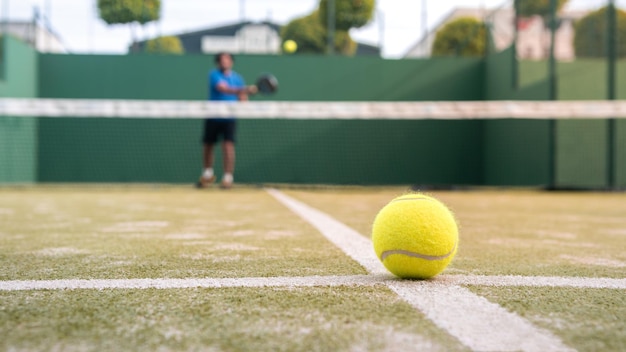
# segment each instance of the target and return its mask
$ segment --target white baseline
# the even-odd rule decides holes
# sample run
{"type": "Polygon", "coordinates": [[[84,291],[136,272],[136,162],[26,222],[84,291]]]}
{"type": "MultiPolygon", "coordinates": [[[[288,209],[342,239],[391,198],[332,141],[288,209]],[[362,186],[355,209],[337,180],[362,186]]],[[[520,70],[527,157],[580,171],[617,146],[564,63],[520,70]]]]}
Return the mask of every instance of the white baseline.
{"type": "Polygon", "coordinates": [[[327,286],[343,286],[352,285],[356,286],[387,285],[399,285],[406,281],[412,285],[431,285],[438,284],[444,286],[465,285],[488,286],[506,286],[519,287],[523,286],[548,287],[598,288],[607,289],[626,289],[626,279],[594,278],[533,277],[515,276],[491,276],[441,275],[429,281],[408,281],[397,279],[388,275],[353,275],[349,276],[319,276],[297,277],[252,277],[230,278],[148,278],[126,279],[70,279],[48,280],[14,280],[0,281],[0,291],[57,290],[94,289],[98,290],[113,289],[174,289],[197,288],[262,287],[304,287],[327,286]]]}

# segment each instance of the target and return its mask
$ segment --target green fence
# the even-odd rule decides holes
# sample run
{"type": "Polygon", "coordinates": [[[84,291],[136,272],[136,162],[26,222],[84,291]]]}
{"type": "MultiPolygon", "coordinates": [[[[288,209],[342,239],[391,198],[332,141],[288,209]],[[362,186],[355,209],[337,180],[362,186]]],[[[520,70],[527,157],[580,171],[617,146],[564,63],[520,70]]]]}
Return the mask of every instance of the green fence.
{"type": "MultiPolygon", "coordinates": [[[[485,153],[485,183],[498,185],[527,184],[532,180],[561,189],[583,189],[626,188],[626,157],[624,146],[626,142],[626,120],[616,120],[613,125],[607,120],[560,120],[551,125],[549,121],[523,121],[501,120],[486,122],[485,129],[486,142],[485,153]]],[[[545,100],[549,98],[548,61],[522,61],[515,68],[512,49],[487,58],[487,100],[507,99],[520,100],[545,100]],[[514,82],[514,76],[517,81],[517,87],[514,82]]],[[[557,90],[559,100],[603,100],[608,97],[606,59],[586,59],[556,64],[557,90]]],[[[620,60],[616,68],[617,99],[626,99],[626,60],[620,60]]]]}
{"type": "MultiPolygon", "coordinates": [[[[36,182],[37,156],[37,147],[38,143],[37,132],[37,123],[36,118],[0,117],[0,183],[11,183],[36,182]]],[[[4,46],[2,64],[0,68],[4,69],[4,74],[0,80],[0,96],[7,97],[37,97],[37,67],[38,55],[28,46],[10,37],[5,37],[0,46],[4,46]]]]}
{"type": "MultiPolygon", "coordinates": [[[[455,123],[446,121],[330,121],[240,120],[239,125],[237,155],[237,181],[249,183],[270,182],[352,184],[481,184],[481,123],[474,121],[455,123]],[[436,153],[431,152],[434,144],[438,147],[436,153]]],[[[41,119],[39,133],[39,180],[43,182],[193,182],[199,174],[201,166],[201,120],[154,120],[120,119],[111,120],[41,119]]],[[[266,70],[281,78],[279,91],[272,100],[371,100],[382,101],[405,100],[482,100],[483,64],[480,59],[407,60],[393,61],[371,58],[320,57],[242,56],[236,58],[236,69],[250,80],[266,70]]],[[[40,68],[40,96],[58,98],[207,99],[206,73],[213,67],[212,56],[89,56],[41,55],[40,68]]],[[[218,152],[217,167],[221,165],[218,152]]]]}
{"type": "MultiPolygon", "coordinates": [[[[263,72],[271,72],[280,78],[280,90],[270,98],[274,100],[327,101],[350,100],[364,101],[421,100],[479,100],[483,98],[483,61],[478,58],[472,59],[444,58],[433,60],[386,60],[368,57],[280,56],[236,56],[235,70],[242,74],[250,83],[263,72]]],[[[214,67],[212,56],[197,55],[175,56],[148,55],[109,56],[97,55],[62,55],[44,54],[39,57],[40,97],[68,98],[153,99],[207,99],[207,72],[214,67]]]]}
{"type": "MultiPolygon", "coordinates": [[[[237,181],[248,183],[285,182],[292,183],[484,185],[554,186],[560,188],[626,188],[626,121],[590,120],[564,121],[503,119],[487,121],[329,121],[240,120],[237,156],[237,181]]],[[[201,120],[87,119],[51,118],[36,119],[3,117],[0,121],[0,182],[157,182],[190,183],[198,176],[201,166],[201,120]]],[[[521,62],[516,66],[511,49],[484,58],[443,58],[419,60],[387,60],[366,57],[278,56],[238,56],[235,68],[251,81],[262,72],[273,72],[281,79],[279,91],[272,99],[289,101],[344,100],[378,101],[453,100],[546,100],[549,96],[546,62],[521,62]]],[[[127,56],[38,54],[24,44],[7,39],[4,64],[7,76],[0,80],[0,95],[9,96],[57,98],[161,99],[203,100],[207,97],[206,74],[213,66],[213,57],[200,55],[174,56],[131,55],[127,56]]],[[[606,92],[606,65],[601,59],[558,63],[558,99],[603,99],[606,92]]],[[[626,99],[626,62],[617,65],[618,98],[626,99]]]]}

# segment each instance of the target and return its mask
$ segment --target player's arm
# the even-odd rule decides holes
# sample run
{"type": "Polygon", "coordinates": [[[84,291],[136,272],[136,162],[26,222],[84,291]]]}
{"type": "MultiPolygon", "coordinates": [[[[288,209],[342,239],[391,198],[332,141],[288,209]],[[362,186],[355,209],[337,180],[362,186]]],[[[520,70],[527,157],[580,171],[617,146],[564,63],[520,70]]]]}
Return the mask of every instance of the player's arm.
{"type": "Polygon", "coordinates": [[[235,87],[229,86],[226,81],[221,81],[216,84],[216,89],[222,93],[227,94],[235,94],[239,95],[244,94],[246,95],[251,94],[256,94],[257,92],[257,87],[252,85],[248,86],[239,87],[235,87]]]}

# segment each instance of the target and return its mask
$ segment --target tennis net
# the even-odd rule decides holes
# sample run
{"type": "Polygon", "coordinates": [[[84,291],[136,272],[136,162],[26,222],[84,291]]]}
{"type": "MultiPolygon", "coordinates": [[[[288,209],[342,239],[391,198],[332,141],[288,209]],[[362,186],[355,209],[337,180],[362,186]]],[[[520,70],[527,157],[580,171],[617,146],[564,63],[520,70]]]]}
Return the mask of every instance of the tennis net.
{"type": "MultiPolygon", "coordinates": [[[[481,186],[546,186],[592,188],[625,188],[626,181],[626,101],[458,101],[436,102],[300,102],[254,101],[239,103],[192,101],[77,99],[35,99],[1,98],[0,106],[0,183],[61,182],[87,182],[194,183],[202,169],[202,122],[207,117],[237,117],[237,155],[235,181],[239,184],[272,184],[415,185],[422,187],[481,186]]],[[[222,155],[218,145],[215,155],[215,172],[221,173],[222,155]]]]}
{"type": "Polygon", "coordinates": [[[258,101],[233,104],[228,102],[208,101],[179,101],[82,99],[36,99],[0,98],[0,116],[97,117],[179,118],[234,117],[240,118],[265,119],[287,118],[294,119],[489,119],[516,118],[540,119],[553,118],[626,118],[626,101],[597,100],[593,101],[475,101],[401,102],[296,102],[258,101]]]}

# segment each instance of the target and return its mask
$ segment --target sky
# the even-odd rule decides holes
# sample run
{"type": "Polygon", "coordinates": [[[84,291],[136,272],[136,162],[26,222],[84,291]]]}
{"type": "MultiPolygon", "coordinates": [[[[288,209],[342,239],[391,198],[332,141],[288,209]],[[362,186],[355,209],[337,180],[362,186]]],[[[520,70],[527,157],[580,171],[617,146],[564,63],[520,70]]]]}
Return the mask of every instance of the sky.
{"type": "MultiPolygon", "coordinates": [[[[309,14],[316,8],[319,0],[162,0],[161,18],[159,22],[149,24],[144,27],[134,26],[134,36],[140,40],[160,35],[173,35],[235,23],[243,19],[249,21],[263,21],[267,20],[283,25],[293,19],[309,14]]],[[[0,0],[0,21],[32,20],[35,8],[46,18],[52,29],[61,39],[70,53],[92,53],[125,54],[133,38],[130,27],[126,25],[107,26],[98,16],[96,0],[0,0]]],[[[374,20],[363,28],[351,30],[352,38],[360,42],[382,46],[384,58],[399,58],[420,39],[426,28],[433,28],[449,13],[456,7],[471,7],[491,9],[508,2],[507,0],[376,0],[376,8],[374,20]]],[[[568,5],[570,9],[596,8],[604,5],[609,0],[570,0],[568,5]]],[[[626,8],[626,0],[616,0],[616,4],[622,8],[626,8]]]]}

